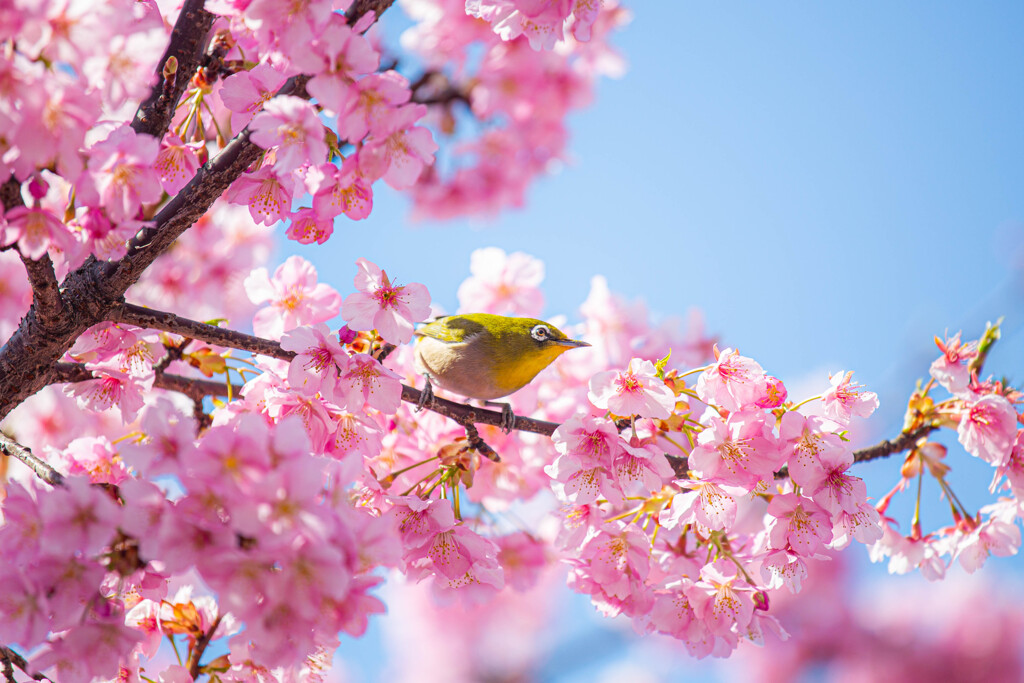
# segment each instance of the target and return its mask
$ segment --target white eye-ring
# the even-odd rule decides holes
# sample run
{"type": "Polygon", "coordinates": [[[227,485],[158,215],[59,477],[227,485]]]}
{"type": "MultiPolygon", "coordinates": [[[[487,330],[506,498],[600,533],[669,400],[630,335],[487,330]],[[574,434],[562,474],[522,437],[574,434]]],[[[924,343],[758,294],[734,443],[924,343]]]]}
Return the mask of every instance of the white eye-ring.
{"type": "Polygon", "coordinates": [[[545,325],[540,324],[533,327],[530,334],[532,338],[538,341],[545,341],[551,338],[551,334],[549,328],[545,325]]]}

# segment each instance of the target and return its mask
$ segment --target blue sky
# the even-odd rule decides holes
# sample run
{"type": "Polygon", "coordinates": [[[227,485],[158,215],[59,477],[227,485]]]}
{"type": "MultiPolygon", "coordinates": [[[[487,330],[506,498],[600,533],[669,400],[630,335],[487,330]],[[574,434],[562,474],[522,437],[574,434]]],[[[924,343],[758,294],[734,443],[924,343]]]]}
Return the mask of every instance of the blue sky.
{"type": "MultiPolygon", "coordinates": [[[[601,82],[595,104],[572,118],[571,162],[530,190],[527,207],[488,221],[408,224],[408,208],[397,194],[379,187],[373,216],[363,223],[342,222],[324,249],[282,245],[316,263],[324,278],[344,293],[350,290],[356,257],[368,257],[401,282],[424,282],[440,305],[454,310],[456,286],[467,276],[470,252],[486,245],[527,252],[546,262],[546,315],[564,314],[574,322],[594,274],[604,274],[613,290],[644,301],[657,316],[683,315],[691,306],[703,310],[711,331],[786,381],[799,381],[811,373],[850,369],[883,399],[873,425],[880,436],[894,436],[900,428],[903,402],[936,353],[931,336],[963,328],[967,337],[980,333],[986,321],[1005,315],[1004,337],[987,366],[993,372],[1024,380],[1024,125],[1024,4],[1007,2],[712,3],[631,3],[635,19],[614,41],[631,64],[623,80],[601,82]]],[[[872,495],[880,496],[896,479],[893,462],[864,468],[872,495]]],[[[985,486],[988,470],[968,467],[985,486]]]]}

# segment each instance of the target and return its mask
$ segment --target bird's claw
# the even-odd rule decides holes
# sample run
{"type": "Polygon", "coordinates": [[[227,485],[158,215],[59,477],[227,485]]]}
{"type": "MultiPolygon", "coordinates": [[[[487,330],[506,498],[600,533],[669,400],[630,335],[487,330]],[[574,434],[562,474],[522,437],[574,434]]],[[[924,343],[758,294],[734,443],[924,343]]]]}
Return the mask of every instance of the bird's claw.
{"type": "Polygon", "coordinates": [[[425,376],[425,387],[420,391],[420,396],[417,402],[416,412],[420,412],[428,405],[434,404],[434,395],[429,377],[425,376]]]}
{"type": "Polygon", "coordinates": [[[516,420],[516,416],[510,404],[486,401],[485,404],[494,407],[501,406],[502,416],[500,427],[505,434],[509,433],[515,428],[516,420]]]}
{"type": "Polygon", "coordinates": [[[502,409],[502,423],[501,427],[504,433],[507,434],[511,432],[515,428],[516,420],[516,416],[514,413],[510,404],[503,404],[502,409]]]}

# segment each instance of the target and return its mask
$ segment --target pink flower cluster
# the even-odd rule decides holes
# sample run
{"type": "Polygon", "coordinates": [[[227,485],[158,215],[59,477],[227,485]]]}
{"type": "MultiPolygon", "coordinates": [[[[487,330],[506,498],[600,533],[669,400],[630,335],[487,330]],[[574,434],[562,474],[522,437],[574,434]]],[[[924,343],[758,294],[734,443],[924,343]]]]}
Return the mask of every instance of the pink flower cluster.
{"type": "Polygon", "coordinates": [[[0,247],[15,245],[27,258],[40,259],[48,251],[62,269],[79,265],[89,253],[105,259],[123,256],[126,242],[152,219],[165,196],[179,193],[228,135],[245,134],[267,154],[227,190],[226,200],[247,207],[254,221],[268,226],[286,220],[288,236],[302,243],[323,242],[333,233],[335,218],[365,219],[373,207],[373,184],[378,180],[411,193],[421,213],[435,215],[495,209],[520,203],[528,183],[564,154],[566,115],[589,102],[596,77],[621,72],[621,61],[607,46],[607,36],[628,19],[625,11],[610,3],[465,3],[460,0],[411,2],[410,11],[420,19],[404,40],[423,60],[422,76],[412,83],[395,69],[381,69],[383,47],[366,33],[377,18],[372,12],[352,27],[338,10],[349,3],[210,2],[208,9],[219,14],[218,41],[226,46],[222,67],[189,74],[174,71],[174,64],[156,64],[178,11],[149,2],[118,1],[95,6],[84,3],[33,3],[2,16],[11,39],[9,58],[0,62],[0,127],[7,133],[0,143],[0,176],[23,183],[24,204],[1,207],[0,247]],[[169,131],[161,139],[139,132],[128,123],[158,72],[189,85],[169,131]],[[466,116],[452,109],[457,101],[470,104],[469,114],[483,123],[476,140],[460,134],[455,174],[446,180],[431,170],[438,147],[430,127],[449,135],[466,116]],[[312,102],[283,87],[295,76],[302,78],[312,102]],[[483,60],[465,58],[478,42],[486,50],[483,60]],[[483,17],[499,26],[497,35],[474,17],[483,17]],[[307,206],[295,205],[305,196],[313,197],[307,206]]]}
{"type": "Polygon", "coordinates": [[[273,162],[238,179],[226,195],[229,201],[248,206],[254,220],[270,225],[282,220],[289,221],[288,236],[302,243],[324,243],[333,232],[334,219],[343,214],[354,220],[365,218],[372,209],[374,181],[382,179],[395,189],[405,190],[414,185],[438,148],[429,130],[417,124],[428,114],[427,106],[411,102],[412,94],[408,81],[394,70],[379,72],[380,52],[364,34],[374,17],[371,13],[357,26],[347,25],[344,15],[331,11],[330,2],[287,9],[265,2],[247,6],[244,10],[225,2],[217,10],[231,20],[232,38],[237,44],[259,49],[264,56],[253,69],[230,75],[209,97],[219,100],[230,115],[232,131],[248,125],[254,143],[267,150],[267,158],[273,162]],[[302,74],[309,77],[307,88],[317,105],[296,96],[275,94],[289,77],[302,74]],[[293,201],[307,194],[313,197],[312,205],[293,209],[293,201]],[[344,146],[351,146],[337,166],[332,161],[344,146]],[[324,122],[328,114],[333,125],[324,122]]]}
{"type": "Polygon", "coordinates": [[[568,136],[565,121],[569,113],[590,103],[597,77],[621,75],[624,64],[608,43],[612,33],[629,21],[629,14],[615,2],[507,0],[416,0],[404,4],[417,23],[403,35],[403,45],[421,55],[443,85],[436,88],[440,104],[431,108],[440,129],[457,133],[458,144],[449,149],[445,166],[454,169],[448,174],[431,167],[412,190],[416,215],[429,218],[444,218],[471,213],[492,214],[504,208],[522,206],[528,184],[565,159],[568,136]],[[462,127],[463,112],[451,106],[453,101],[467,103],[472,116],[484,126],[462,127]]]}
{"type": "MultiPolygon", "coordinates": [[[[561,535],[557,545],[572,557],[571,587],[588,594],[603,613],[630,615],[639,631],[660,631],[682,640],[694,656],[727,656],[743,638],[761,642],[764,632],[782,630],[769,613],[770,594],[783,587],[798,592],[809,561],[855,540],[868,544],[882,535],[877,512],[868,502],[864,482],[848,472],[854,456],[840,435],[847,424],[778,408],[786,392],[778,380],[765,374],[756,362],[729,349],[702,372],[692,390],[681,392],[681,381],[647,361],[632,359],[627,370],[598,373],[591,378],[589,397],[594,407],[615,416],[632,416],[633,424],[614,423],[610,417],[583,414],[566,421],[553,436],[559,456],[547,470],[554,480],[553,490],[565,502],[564,523],[575,530],[561,535]],[[696,411],[700,419],[673,427],[672,416],[696,411]],[[673,471],[666,455],[687,469],[673,471]],[[777,480],[776,473],[788,467],[789,479],[777,480]]],[[[876,401],[871,394],[849,390],[852,403],[876,401]]],[[[830,392],[821,403],[825,411],[836,401],[830,392]]]]}
{"type": "MultiPolygon", "coordinates": [[[[389,342],[402,342],[430,309],[425,286],[395,283],[376,265],[362,258],[347,297],[320,281],[312,264],[294,256],[272,274],[257,268],[244,283],[252,301],[264,305],[253,318],[257,333],[278,338],[293,360],[256,358],[238,395],[212,411],[212,427],[205,429],[167,397],[152,398],[144,386],[175,340],[119,324],[96,327],[78,341],[68,357],[97,373],[97,379],[68,386],[89,415],[116,404],[129,427],[110,421],[93,436],[59,442],[59,436],[81,428],[40,404],[38,421],[20,423],[48,431],[46,457],[70,477],[71,486],[52,492],[13,484],[3,508],[8,579],[24,586],[24,598],[0,603],[5,639],[27,649],[42,645],[37,662],[74,680],[119,666],[134,672],[167,635],[222,638],[231,650],[225,664],[238,681],[258,671],[309,672],[335,646],[338,631],[359,635],[382,605],[370,592],[380,580],[374,569],[393,566],[443,600],[482,603],[508,590],[528,590],[556,560],[569,567],[568,583],[607,615],[625,615],[638,630],[677,637],[694,656],[727,656],[743,641],[784,634],[771,606],[783,594],[800,590],[817,560],[856,541],[889,550],[891,570],[932,570],[941,545],[924,536],[902,538],[869,501],[863,481],[852,474],[851,422],[874,411],[878,399],[840,371],[822,395],[794,406],[783,383],[734,349],[719,352],[699,327],[651,326],[642,307],[621,301],[596,278],[578,327],[562,326],[594,346],[565,356],[509,399],[517,413],[560,423],[552,438],[480,425],[479,434],[502,460],[486,461],[471,447],[461,426],[431,411],[416,412],[402,402],[403,384],[418,384],[409,344],[400,344],[382,365],[376,355],[389,342]],[[562,506],[531,532],[510,529],[504,514],[547,490],[562,506]],[[213,594],[168,596],[167,584],[196,572],[213,594]],[[81,642],[108,632],[112,648],[83,655],[81,642]],[[71,561],[82,580],[57,590],[54,583],[71,561]],[[349,323],[336,334],[324,323],[340,312],[349,323]]],[[[1013,495],[974,518],[964,514],[944,542],[967,568],[1017,549],[1018,432],[1008,451],[1004,401],[1012,406],[1017,396],[1000,385],[973,380],[938,409],[946,425],[962,425],[970,449],[991,462],[1013,495]]],[[[466,297],[499,306],[510,300],[532,301],[541,265],[529,257],[491,249],[474,258],[510,267],[473,275],[460,290],[466,297]]],[[[914,456],[934,467],[941,454],[923,445],[914,456]]],[[[263,241],[246,231],[255,253],[238,259],[258,258],[263,241]]],[[[230,222],[208,230],[231,231],[230,222]]]]}
{"type": "Polygon", "coordinates": [[[781,595],[771,606],[791,635],[787,643],[772,639],[766,648],[742,648],[728,664],[732,677],[754,683],[806,680],[867,681],[949,680],[956,681],[981,680],[1008,683],[1024,679],[1024,654],[1017,644],[1024,633],[1024,609],[1020,582],[1013,577],[951,576],[943,585],[905,578],[855,576],[853,562],[836,553],[830,562],[816,562],[801,595],[781,595]]]}
{"type": "Polygon", "coordinates": [[[932,424],[955,428],[959,442],[966,452],[990,464],[994,470],[990,493],[1005,492],[1009,494],[975,512],[967,509],[953,491],[947,476],[952,467],[944,462],[948,448],[937,442],[923,440],[905,461],[900,481],[878,506],[884,516],[894,495],[908,489],[912,478],[930,475],[937,481],[944,496],[950,500],[952,511],[951,524],[926,533],[917,519],[912,523],[909,534],[900,533],[894,518],[883,516],[884,536],[871,547],[872,560],[879,561],[888,558],[890,572],[903,573],[917,569],[932,580],[942,578],[951,564],[957,561],[966,572],[975,572],[991,556],[1016,555],[1021,545],[1021,532],[1017,522],[1024,516],[1024,430],[1019,407],[1024,399],[1019,392],[999,381],[980,381],[973,363],[979,356],[979,348],[992,342],[999,328],[989,328],[984,339],[963,343],[959,332],[951,338],[934,340],[942,354],[930,367],[932,382],[912,398],[908,417],[918,424],[932,424]],[[951,395],[940,402],[930,393],[935,383],[951,395]]]}

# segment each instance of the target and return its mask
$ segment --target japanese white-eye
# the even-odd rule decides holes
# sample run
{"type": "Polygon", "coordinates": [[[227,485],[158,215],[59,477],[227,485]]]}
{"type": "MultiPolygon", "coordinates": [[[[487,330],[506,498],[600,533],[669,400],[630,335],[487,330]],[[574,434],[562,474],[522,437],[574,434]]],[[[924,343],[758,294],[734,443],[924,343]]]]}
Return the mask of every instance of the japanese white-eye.
{"type": "Polygon", "coordinates": [[[572,348],[591,346],[586,342],[571,339],[553,325],[537,319],[500,316],[491,314],[477,313],[441,317],[416,330],[415,363],[417,371],[438,387],[467,397],[486,401],[506,396],[523,387],[562,353],[572,348]]]}

